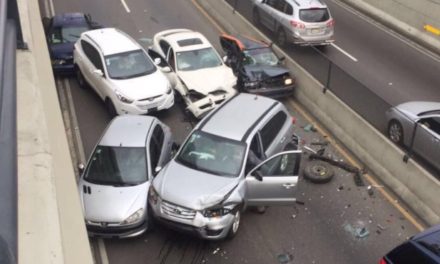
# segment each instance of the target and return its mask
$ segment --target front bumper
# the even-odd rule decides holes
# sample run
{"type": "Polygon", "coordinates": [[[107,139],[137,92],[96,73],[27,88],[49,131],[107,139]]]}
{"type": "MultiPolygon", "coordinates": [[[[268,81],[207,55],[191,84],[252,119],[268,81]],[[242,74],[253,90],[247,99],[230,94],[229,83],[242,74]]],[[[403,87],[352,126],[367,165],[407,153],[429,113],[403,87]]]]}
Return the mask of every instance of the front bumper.
{"type": "Polygon", "coordinates": [[[189,98],[186,98],[187,109],[197,118],[201,118],[206,115],[209,111],[213,109],[234,95],[237,91],[233,90],[229,92],[224,94],[218,95],[208,94],[207,96],[200,100],[191,102],[189,98]]]}
{"type": "Polygon", "coordinates": [[[196,212],[196,213],[193,219],[182,219],[166,213],[161,207],[160,202],[155,205],[151,205],[153,216],[159,222],[168,227],[174,230],[192,234],[203,239],[210,240],[219,240],[223,239],[227,236],[229,231],[232,226],[234,220],[234,216],[232,214],[228,214],[221,217],[215,218],[208,218],[203,216],[201,212],[196,212]]]}
{"type": "Polygon", "coordinates": [[[123,103],[117,99],[114,99],[115,105],[116,110],[119,115],[128,114],[140,115],[144,114],[148,114],[154,112],[171,108],[174,104],[174,92],[169,93],[171,94],[166,94],[155,100],[151,102],[140,102],[136,101],[130,104],[123,103]]]}
{"type": "Polygon", "coordinates": [[[253,89],[248,88],[244,88],[244,91],[248,93],[256,94],[276,99],[277,98],[281,98],[290,96],[293,94],[295,86],[293,83],[292,85],[276,86],[267,87],[265,86],[259,88],[253,89]]]}
{"type": "Polygon", "coordinates": [[[138,236],[142,234],[147,230],[148,226],[147,221],[145,220],[140,223],[134,225],[126,226],[116,226],[106,227],[99,225],[94,225],[86,224],[87,231],[90,237],[113,238],[127,238],[134,237],[138,236]]]}
{"type": "Polygon", "coordinates": [[[73,62],[70,64],[52,64],[52,67],[55,74],[73,74],[74,72],[74,66],[73,62]]]}

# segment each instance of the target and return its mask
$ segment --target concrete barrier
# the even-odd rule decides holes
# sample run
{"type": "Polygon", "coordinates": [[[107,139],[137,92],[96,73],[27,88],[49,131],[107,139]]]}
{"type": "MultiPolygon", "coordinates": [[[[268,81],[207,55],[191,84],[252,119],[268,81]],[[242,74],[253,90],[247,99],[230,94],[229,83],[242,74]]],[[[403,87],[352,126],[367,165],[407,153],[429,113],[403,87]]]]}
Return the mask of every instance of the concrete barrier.
{"type": "MultiPolygon", "coordinates": [[[[323,86],[306,71],[274,44],[274,51],[286,57],[286,63],[297,79],[298,86],[294,96],[313,115],[360,160],[379,178],[388,186],[411,208],[428,224],[433,225],[440,222],[440,205],[437,196],[440,191],[440,184],[434,177],[412,160],[405,164],[402,160],[404,153],[378,131],[340,100],[330,91],[324,94],[322,92],[323,86]]],[[[270,42],[270,40],[239,14],[235,12],[225,1],[211,0],[198,0],[199,4],[229,33],[247,35],[270,42]]]]}

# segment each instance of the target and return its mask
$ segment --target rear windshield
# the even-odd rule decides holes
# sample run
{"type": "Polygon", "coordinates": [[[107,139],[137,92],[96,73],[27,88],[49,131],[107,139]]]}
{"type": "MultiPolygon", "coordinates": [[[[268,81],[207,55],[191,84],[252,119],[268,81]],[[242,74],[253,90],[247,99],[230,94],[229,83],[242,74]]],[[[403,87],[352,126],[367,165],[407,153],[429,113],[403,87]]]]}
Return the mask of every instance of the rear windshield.
{"type": "Polygon", "coordinates": [[[329,20],[330,16],[327,8],[313,8],[311,9],[304,9],[300,10],[299,15],[300,19],[305,22],[315,23],[320,22],[324,22],[328,20],[329,20]]]}

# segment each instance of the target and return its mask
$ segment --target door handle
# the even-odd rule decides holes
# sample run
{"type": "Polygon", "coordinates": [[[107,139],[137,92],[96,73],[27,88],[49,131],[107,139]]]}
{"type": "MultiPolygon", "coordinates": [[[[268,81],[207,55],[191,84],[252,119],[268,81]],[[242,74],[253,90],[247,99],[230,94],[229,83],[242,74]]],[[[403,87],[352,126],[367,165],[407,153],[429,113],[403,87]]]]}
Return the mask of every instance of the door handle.
{"type": "Polygon", "coordinates": [[[290,183],[286,183],[282,185],[284,186],[283,187],[287,189],[289,189],[296,186],[294,185],[296,184],[290,183]]]}

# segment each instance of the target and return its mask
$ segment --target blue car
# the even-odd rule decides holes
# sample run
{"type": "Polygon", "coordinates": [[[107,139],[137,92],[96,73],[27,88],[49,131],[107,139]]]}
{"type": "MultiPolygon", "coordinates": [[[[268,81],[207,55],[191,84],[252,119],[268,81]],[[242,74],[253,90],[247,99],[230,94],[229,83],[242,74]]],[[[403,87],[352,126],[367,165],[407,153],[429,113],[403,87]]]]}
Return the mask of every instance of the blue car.
{"type": "Polygon", "coordinates": [[[437,225],[418,234],[414,236],[407,241],[390,251],[385,257],[380,260],[379,264],[436,264],[440,263],[440,225],[437,225]]]}
{"type": "Polygon", "coordinates": [[[74,68],[73,61],[73,48],[76,41],[83,32],[93,29],[100,28],[101,26],[95,22],[92,21],[90,15],[81,13],[62,13],[64,14],[56,15],[51,18],[43,17],[43,23],[47,40],[53,69],[55,74],[61,74],[65,73],[68,74],[73,73],[74,68]]]}

